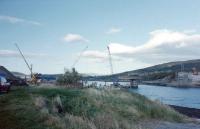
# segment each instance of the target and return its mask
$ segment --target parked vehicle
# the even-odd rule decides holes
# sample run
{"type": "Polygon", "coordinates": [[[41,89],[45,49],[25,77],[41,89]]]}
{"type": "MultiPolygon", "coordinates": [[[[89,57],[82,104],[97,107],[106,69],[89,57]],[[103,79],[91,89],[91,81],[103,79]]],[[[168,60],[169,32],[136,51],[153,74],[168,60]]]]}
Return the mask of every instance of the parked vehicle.
{"type": "Polygon", "coordinates": [[[5,93],[9,92],[10,88],[11,84],[10,86],[10,83],[8,83],[5,77],[0,76],[0,93],[3,92],[7,92],[5,93]]]}

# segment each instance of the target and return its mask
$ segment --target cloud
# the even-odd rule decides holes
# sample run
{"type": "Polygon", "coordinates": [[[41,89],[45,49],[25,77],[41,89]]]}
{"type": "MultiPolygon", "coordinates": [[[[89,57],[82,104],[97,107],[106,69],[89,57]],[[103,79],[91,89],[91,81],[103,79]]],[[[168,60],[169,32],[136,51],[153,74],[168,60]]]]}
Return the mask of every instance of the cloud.
{"type": "MultiPolygon", "coordinates": [[[[21,56],[18,51],[8,50],[0,50],[0,58],[21,58],[21,56]]],[[[38,54],[30,53],[24,53],[24,56],[28,58],[34,58],[43,57],[47,57],[47,55],[42,53],[36,53],[38,54]]]]}
{"type": "MultiPolygon", "coordinates": [[[[123,59],[122,61],[126,59],[134,59],[134,61],[143,62],[141,63],[151,64],[153,65],[159,63],[170,62],[168,61],[184,60],[195,59],[200,58],[200,50],[199,52],[200,44],[200,34],[192,33],[188,33],[179,31],[175,31],[166,29],[162,29],[160,30],[155,30],[149,33],[150,37],[148,41],[138,46],[126,45],[123,43],[111,43],[109,44],[110,50],[112,55],[118,58],[123,59]]],[[[106,54],[106,51],[102,52],[100,57],[100,51],[96,50],[92,50],[96,52],[91,53],[85,57],[99,59],[101,56],[106,54]]]]}
{"type": "MultiPolygon", "coordinates": [[[[127,54],[146,53],[155,53],[159,54],[161,52],[162,53],[167,50],[168,48],[169,52],[173,49],[179,50],[183,50],[183,48],[193,47],[197,45],[199,46],[200,44],[198,43],[200,40],[200,34],[187,34],[182,32],[167,30],[156,30],[151,32],[150,33],[150,38],[147,42],[142,45],[133,47],[134,46],[131,46],[123,45],[119,43],[112,43],[109,45],[112,52],[116,54],[127,54]],[[159,53],[158,52],[159,49],[159,53]]],[[[183,52],[185,52],[184,50],[183,52]]]]}
{"type": "Polygon", "coordinates": [[[195,29],[191,29],[187,30],[182,31],[187,34],[192,34],[197,32],[197,30],[195,29]]]}
{"type": "Polygon", "coordinates": [[[107,34],[112,34],[121,32],[121,29],[119,28],[112,27],[114,28],[110,28],[106,33],[107,34]]]}
{"type": "MultiPolygon", "coordinates": [[[[89,51],[85,51],[82,55],[83,58],[86,58],[94,62],[105,62],[106,61],[107,62],[109,58],[108,53],[109,52],[104,51],[100,52],[102,51],[96,51],[98,50],[94,51],[96,50],[92,51],[88,50],[89,51]]],[[[114,55],[112,55],[112,59],[116,61],[120,61],[122,59],[114,55]]]]}
{"type": "Polygon", "coordinates": [[[68,34],[64,37],[64,40],[67,42],[89,42],[89,40],[88,40],[82,36],[78,34],[72,34],[70,33],[68,34]]]}
{"type": "Polygon", "coordinates": [[[85,51],[82,55],[83,57],[90,58],[103,59],[104,59],[108,58],[108,54],[104,53],[106,52],[94,51],[85,51]]]}
{"type": "Polygon", "coordinates": [[[43,25],[42,24],[36,21],[33,21],[24,19],[11,16],[8,16],[0,15],[0,21],[4,21],[12,24],[20,23],[25,24],[29,24],[39,26],[43,25]]]}

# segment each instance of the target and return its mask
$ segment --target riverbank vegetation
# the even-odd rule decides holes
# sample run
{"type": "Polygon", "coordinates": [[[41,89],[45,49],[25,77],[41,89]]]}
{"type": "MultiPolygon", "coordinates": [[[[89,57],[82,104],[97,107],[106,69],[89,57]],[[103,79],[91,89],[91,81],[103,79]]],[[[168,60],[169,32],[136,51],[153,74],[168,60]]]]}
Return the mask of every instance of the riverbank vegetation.
{"type": "Polygon", "coordinates": [[[57,80],[57,84],[60,85],[70,86],[68,87],[72,86],[80,86],[81,84],[80,85],[81,76],[75,69],[75,68],[70,69],[72,70],[65,69],[64,74],[60,75],[57,80]]]}
{"type": "Polygon", "coordinates": [[[5,129],[41,129],[45,128],[52,129],[116,129],[140,129],[144,128],[139,124],[144,121],[155,120],[178,122],[184,122],[186,118],[170,108],[163,105],[157,102],[153,102],[142,96],[138,94],[134,93],[129,93],[126,91],[114,89],[95,89],[91,88],[87,89],[72,89],[60,87],[50,88],[42,88],[29,87],[25,88],[18,88],[12,89],[11,93],[0,95],[0,128],[5,129]]]}

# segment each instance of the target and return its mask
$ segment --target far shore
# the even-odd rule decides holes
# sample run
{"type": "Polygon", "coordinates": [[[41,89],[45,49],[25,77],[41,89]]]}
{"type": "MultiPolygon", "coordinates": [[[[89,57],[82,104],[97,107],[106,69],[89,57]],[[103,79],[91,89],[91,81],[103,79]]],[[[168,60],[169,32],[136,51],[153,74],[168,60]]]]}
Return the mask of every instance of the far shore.
{"type": "Polygon", "coordinates": [[[166,83],[156,82],[150,81],[152,82],[148,81],[150,82],[143,82],[139,85],[143,84],[142,85],[156,86],[168,87],[181,88],[200,88],[200,86],[194,85],[188,84],[190,85],[180,85],[173,83],[166,83]]]}

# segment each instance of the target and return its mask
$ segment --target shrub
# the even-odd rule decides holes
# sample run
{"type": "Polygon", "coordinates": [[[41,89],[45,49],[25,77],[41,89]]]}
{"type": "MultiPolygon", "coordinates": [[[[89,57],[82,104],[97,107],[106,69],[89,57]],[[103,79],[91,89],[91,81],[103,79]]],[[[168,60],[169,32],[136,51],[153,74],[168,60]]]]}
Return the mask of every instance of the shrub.
{"type": "Polygon", "coordinates": [[[76,68],[72,68],[72,70],[65,70],[65,73],[58,78],[57,80],[57,84],[62,85],[69,85],[78,84],[81,78],[80,74],[74,69],[76,68]]]}

